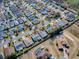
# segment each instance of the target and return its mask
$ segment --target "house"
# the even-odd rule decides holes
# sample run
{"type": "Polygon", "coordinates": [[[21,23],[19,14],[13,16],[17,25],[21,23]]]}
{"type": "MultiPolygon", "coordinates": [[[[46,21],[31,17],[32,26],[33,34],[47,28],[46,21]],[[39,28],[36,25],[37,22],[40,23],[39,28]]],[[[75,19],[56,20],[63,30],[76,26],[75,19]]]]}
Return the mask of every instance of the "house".
{"type": "Polygon", "coordinates": [[[18,42],[14,43],[15,50],[18,52],[24,49],[25,47],[24,43],[22,42],[18,42]]]}
{"type": "Polygon", "coordinates": [[[0,36],[0,41],[4,39],[4,37],[2,36],[0,36]]]}
{"type": "Polygon", "coordinates": [[[3,53],[0,53],[0,59],[4,59],[4,57],[3,53]]]}
{"type": "Polygon", "coordinates": [[[49,25],[48,24],[45,28],[45,29],[47,32],[48,33],[52,33],[53,31],[53,27],[49,25]]]}
{"type": "Polygon", "coordinates": [[[40,41],[42,39],[38,33],[34,34],[31,35],[31,36],[34,42],[40,41]]]}
{"type": "Polygon", "coordinates": [[[5,27],[2,25],[0,25],[0,31],[4,30],[5,27]]]}
{"type": "Polygon", "coordinates": [[[42,38],[44,38],[48,36],[47,32],[43,30],[44,31],[40,31],[39,34],[42,38]]]}
{"type": "Polygon", "coordinates": [[[66,25],[68,23],[63,21],[58,21],[57,23],[57,27],[61,27],[66,25]]]}
{"type": "Polygon", "coordinates": [[[20,17],[21,15],[21,13],[16,6],[17,5],[10,5],[10,7],[9,7],[12,12],[15,16],[20,17]]]}
{"type": "Polygon", "coordinates": [[[0,47],[2,47],[3,46],[4,38],[3,36],[0,36],[0,47]]]}
{"type": "Polygon", "coordinates": [[[30,21],[32,21],[33,24],[38,24],[39,22],[37,19],[39,18],[35,15],[31,13],[33,12],[27,12],[26,16],[27,16],[30,21]]]}
{"type": "Polygon", "coordinates": [[[14,5],[10,5],[9,7],[12,12],[14,12],[18,11],[17,7],[14,5]]]}
{"type": "Polygon", "coordinates": [[[1,39],[0,37],[0,48],[3,47],[4,39],[3,38],[1,39]]]}
{"type": "Polygon", "coordinates": [[[38,24],[39,22],[39,20],[35,19],[33,20],[32,21],[33,24],[38,24]]]}
{"type": "Polygon", "coordinates": [[[3,1],[4,0],[0,0],[0,5],[3,1]]]}
{"type": "Polygon", "coordinates": [[[17,11],[12,13],[17,17],[21,17],[22,15],[22,14],[19,10],[17,11]]]}
{"type": "Polygon", "coordinates": [[[22,38],[25,45],[27,47],[31,46],[34,42],[33,42],[31,38],[23,36],[22,38]]]}
{"type": "Polygon", "coordinates": [[[14,20],[14,25],[19,25],[19,22],[16,20],[14,20]]]}
{"type": "Polygon", "coordinates": [[[14,27],[10,29],[9,28],[10,34],[15,34],[17,30],[17,29],[18,28],[14,27]]]}
{"type": "Polygon", "coordinates": [[[1,31],[0,34],[0,36],[4,37],[8,36],[7,35],[5,31],[1,31]]]}
{"type": "Polygon", "coordinates": [[[37,10],[40,10],[40,6],[39,8],[36,3],[32,3],[31,6],[37,10]]]}
{"type": "Polygon", "coordinates": [[[20,24],[19,26],[18,24],[18,32],[20,32],[24,30],[24,24],[20,24]]]}
{"type": "Polygon", "coordinates": [[[42,0],[46,3],[48,3],[50,1],[48,0],[42,0]]]}
{"type": "Polygon", "coordinates": [[[39,10],[40,13],[44,15],[47,14],[47,11],[43,10],[39,10]]]}
{"type": "Polygon", "coordinates": [[[32,15],[32,12],[28,10],[26,12],[26,16],[29,17],[32,15]]]}
{"type": "Polygon", "coordinates": [[[14,31],[13,33],[12,29],[9,29],[8,35],[9,33],[10,36],[14,35],[14,31]]]}
{"type": "Polygon", "coordinates": [[[40,10],[37,10],[44,15],[48,13],[48,8],[46,7],[40,10]]]}
{"type": "Polygon", "coordinates": [[[10,21],[9,23],[10,27],[16,26],[15,25],[14,21],[10,21]]]}
{"type": "Polygon", "coordinates": [[[19,18],[18,21],[20,24],[24,22],[23,19],[19,18]]]}
{"type": "Polygon", "coordinates": [[[21,17],[21,18],[23,21],[24,22],[28,21],[28,19],[24,17],[21,17]]]}
{"type": "Polygon", "coordinates": [[[66,12],[65,15],[67,19],[67,21],[69,21],[70,22],[75,20],[75,14],[70,12],[66,12]]]}

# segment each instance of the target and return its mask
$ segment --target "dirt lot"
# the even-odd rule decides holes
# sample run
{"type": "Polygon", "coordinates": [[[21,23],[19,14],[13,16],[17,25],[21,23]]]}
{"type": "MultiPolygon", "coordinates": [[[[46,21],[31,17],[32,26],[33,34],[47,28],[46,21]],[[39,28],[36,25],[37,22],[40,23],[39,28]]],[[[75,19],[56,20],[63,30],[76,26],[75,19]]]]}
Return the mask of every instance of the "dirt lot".
{"type": "Polygon", "coordinates": [[[78,26],[74,24],[74,25],[67,29],[68,31],[72,33],[72,34],[78,38],[79,38],[79,27],[78,26]]]}

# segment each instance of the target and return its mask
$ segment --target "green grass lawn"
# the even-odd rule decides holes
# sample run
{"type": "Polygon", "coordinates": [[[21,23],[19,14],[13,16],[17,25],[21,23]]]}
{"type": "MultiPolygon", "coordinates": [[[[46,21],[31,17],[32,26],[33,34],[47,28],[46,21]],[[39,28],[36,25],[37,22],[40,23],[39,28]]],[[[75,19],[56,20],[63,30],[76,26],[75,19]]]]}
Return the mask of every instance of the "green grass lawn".
{"type": "Polygon", "coordinates": [[[65,2],[69,2],[67,3],[74,5],[78,5],[79,4],[79,0],[68,0],[65,2]]]}
{"type": "Polygon", "coordinates": [[[70,8],[75,10],[75,11],[79,12],[79,0],[64,0],[65,3],[69,4],[70,8]]]}

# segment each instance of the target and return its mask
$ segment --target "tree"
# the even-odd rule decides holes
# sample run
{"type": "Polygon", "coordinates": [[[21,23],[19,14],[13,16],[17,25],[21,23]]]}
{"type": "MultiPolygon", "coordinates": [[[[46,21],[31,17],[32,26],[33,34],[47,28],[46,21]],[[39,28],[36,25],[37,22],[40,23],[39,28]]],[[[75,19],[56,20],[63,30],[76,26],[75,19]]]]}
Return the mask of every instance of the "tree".
{"type": "Polygon", "coordinates": [[[17,56],[15,54],[11,54],[13,55],[7,57],[6,59],[17,59],[17,56]]]}
{"type": "Polygon", "coordinates": [[[58,11],[54,16],[54,18],[56,18],[60,17],[60,13],[58,11]]]}

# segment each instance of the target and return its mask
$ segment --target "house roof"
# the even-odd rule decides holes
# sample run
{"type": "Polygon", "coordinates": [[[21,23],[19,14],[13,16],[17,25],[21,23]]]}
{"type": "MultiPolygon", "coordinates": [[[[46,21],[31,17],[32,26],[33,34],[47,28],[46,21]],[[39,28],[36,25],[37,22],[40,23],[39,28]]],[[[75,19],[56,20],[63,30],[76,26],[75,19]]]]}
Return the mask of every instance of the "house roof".
{"type": "Polygon", "coordinates": [[[3,1],[4,0],[0,0],[0,5],[3,1]]]}
{"type": "Polygon", "coordinates": [[[42,38],[38,35],[40,34],[33,34],[32,37],[34,41],[37,41],[41,39],[42,38]]]}
{"type": "Polygon", "coordinates": [[[3,57],[1,53],[0,55],[0,59],[3,59],[3,57]]]}
{"type": "Polygon", "coordinates": [[[27,37],[24,39],[24,42],[26,46],[30,46],[32,43],[33,45],[33,43],[32,39],[31,39],[27,37]]]}
{"type": "Polygon", "coordinates": [[[42,38],[46,37],[48,34],[44,31],[40,31],[39,33],[42,38]]]}
{"type": "Polygon", "coordinates": [[[18,42],[14,44],[16,51],[19,51],[21,50],[26,46],[22,43],[24,42],[19,42],[18,44],[18,42]]]}

